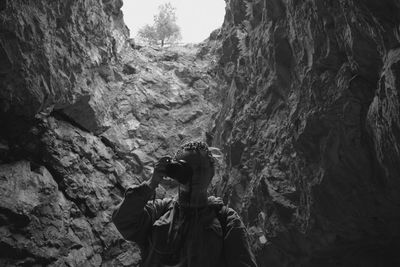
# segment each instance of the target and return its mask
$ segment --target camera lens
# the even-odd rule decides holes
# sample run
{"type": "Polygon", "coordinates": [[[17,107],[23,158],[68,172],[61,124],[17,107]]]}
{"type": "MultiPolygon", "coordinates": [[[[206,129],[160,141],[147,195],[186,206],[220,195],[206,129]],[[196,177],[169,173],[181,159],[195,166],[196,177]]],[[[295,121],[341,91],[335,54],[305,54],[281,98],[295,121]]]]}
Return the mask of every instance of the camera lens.
{"type": "Polygon", "coordinates": [[[172,160],[170,160],[166,167],[166,175],[176,180],[180,183],[182,184],[186,184],[192,177],[193,173],[192,169],[188,163],[182,160],[178,161],[172,160]]]}

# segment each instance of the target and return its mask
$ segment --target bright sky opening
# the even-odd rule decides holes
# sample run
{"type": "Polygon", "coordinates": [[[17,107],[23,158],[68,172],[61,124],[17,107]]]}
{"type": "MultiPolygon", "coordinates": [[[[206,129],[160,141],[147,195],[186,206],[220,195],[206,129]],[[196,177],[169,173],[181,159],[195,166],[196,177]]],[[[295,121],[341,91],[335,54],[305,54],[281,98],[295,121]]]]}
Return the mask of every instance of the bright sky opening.
{"type": "Polygon", "coordinates": [[[222,26],[225,13],[225,0],[140,0],[125,0],[122,8],[125,23],[130,30],[130,34],[131,38],[135,38],[139,28],[143,27],[146,24],[153,25],[153,17],[158,11],[158,6],[165,3],[170,2],[176,9],[177,23],[181,29],[182,40],[179,42],[188,43],[198,43],[208,38],[212,31],[222,26]]]}

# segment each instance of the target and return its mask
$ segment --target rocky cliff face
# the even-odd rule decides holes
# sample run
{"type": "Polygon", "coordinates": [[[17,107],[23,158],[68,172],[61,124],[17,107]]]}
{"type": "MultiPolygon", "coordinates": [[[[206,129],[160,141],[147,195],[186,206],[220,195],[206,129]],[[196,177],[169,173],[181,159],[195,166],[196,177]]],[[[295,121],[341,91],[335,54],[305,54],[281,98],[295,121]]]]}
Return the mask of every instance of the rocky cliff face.
{"type": "MultiPolygon", "coordinates": [[[[134,244],[124,241],[110,221],[112,211],[121,200],[125,189],[146,179],[156,158],[174,152],[175,146],[188,139],[199,138],[204,139],[212,118],[219,108],[218,84],[213,78],[215,59],[198,45],[161,50],[157,48],[135,47],[127,38],[127,32],[120,9],[122,0],[93,1],[89,0],[60,1],[3,1],[0,5],[0,189],[0,266],[137,266],[140,259],[139,250],[134,244]]],[[[161,197],[174,191],[174,184],[166,184],[156,193],[161,197]]]]}
{"type": "Polygon", "coordinates": [[[394,266],[400,264],[400,258],[396,252],[400,246],[399,214],[400,209],[399,100],[400,5],[398,1],[339,1],[251,0],[247,1],[229,0],[222,32],[221,76],[226,82],[224,103],[214,129],[214,145],[223,147],[227,155],[225,174],[216,191],[222,194],[231,206],[239,210],[249,225],[260,266],[394,266]]]}
{"type": "Polygon", "coordinates": [[[27,118],[31,118],[41,112],[50,112],[54,110],[70,117],[88,130],[97,131],[105,126],[107,119],[106,108],[110,86],[106,84],[107,75],[112,75],[117,56],[126,38],[127,28],[118,26],[123,23],[121,10],[122,1],[43,1],[34,4],[21,1],[3,1],[1,12],[2,23],[1,62],[1,100],[2,114],[7,113],[27,118]],[[97,97],[91,97],[94,90],[98,91],[97,97]]]}
{"type": "MultiPolygon", "coordinates": [[[[127,30],[123,22],[120,0],[15,1],[5,0],[0,6],[0,266],[136,266],[140,258],[138,248],[122,239],[110,222],[112,209],[120,202],[124,189],[147,178],[154,159],[174,151],[174,147],[188,139],[205,139],[224,150],[226,157],[212,190],[240,213],[248,227],[260,266],[399,266],[400,206],[400,120],[399,116],[400,34],[400,6],[396,0],[366,1],[227,0],[225,21],[221,31],[214,32],[206,44],[167,49],[135,47],[127,40],[127,30]]],[[[156,194],[161,197],[174,192],[174,184],[165,184],[156,194]]]]}

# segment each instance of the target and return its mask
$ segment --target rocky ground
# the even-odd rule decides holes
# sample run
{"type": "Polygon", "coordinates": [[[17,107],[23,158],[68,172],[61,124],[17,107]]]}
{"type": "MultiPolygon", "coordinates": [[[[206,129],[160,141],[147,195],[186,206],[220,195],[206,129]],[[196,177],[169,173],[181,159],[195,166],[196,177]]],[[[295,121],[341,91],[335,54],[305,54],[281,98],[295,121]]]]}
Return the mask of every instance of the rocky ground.
{"type": "MultiPolygon", "coordinates": [[[[225,20],[221,30],[214,31],[206,43],[171,48],[138,47],[129,39],[121,11],[122,0],[93,0],[15,1],[5,0],[0,6],[0,266],[137,266],[141,256],[136,246],[123,240],[109,220],[126,188],[147,178],[154,160],[164,155],[173,153],[176,146],[190,139],[201,139],[223,150],[225,157],[213,182],[211,191],[240,213],[248,227],[253,248],[260,266],[399,266],[400,210],[400,120],[399,116],[400,8],[398,1],[351,0],[331,1],[227,0],[225,20]]],[[[174,184],[166,183],[157,191],[157,197],[174,194],[174,184]]]]}

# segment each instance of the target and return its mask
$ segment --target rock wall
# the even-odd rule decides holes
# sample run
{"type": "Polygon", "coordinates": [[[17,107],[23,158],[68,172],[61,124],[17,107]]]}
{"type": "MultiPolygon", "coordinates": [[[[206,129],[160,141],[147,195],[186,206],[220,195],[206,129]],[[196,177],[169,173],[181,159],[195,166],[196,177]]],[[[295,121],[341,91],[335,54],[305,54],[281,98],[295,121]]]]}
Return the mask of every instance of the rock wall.
{"type": "MultiPolygon", "coordinates": [[[[375,1],[371,0],[309,1],[281,0],[228,0],[223,28],[211,34],[209,42],[200,45],[166,49],[133,46],[129,39],[120,9],[122,0],[14,1],[4,0],[0,7],[0,266],[136,266],[141,258],[135,244],[124,241],[110,222],[111,211],[120,201],[125,188],[147,179],[153,161],[163,155],[172,153],[176,145],[193,138],[206,140],[223,149],[226,157],[219,174],[213,182],[213,193],[222,196],[229,205],[240,212],[249,228],[251,242],[261,266],[399,266],[400,176],[399,90],[400,60],[400,5],[394,0],[375,1]]],[[[161,197],[174,192],[174,185],[165,183],[156,194],[161,197]]]]}
{"type": "Polygon", "coordinates": [[[65,114],[90,131],[96,131],[102,128],[108,119],[104,111],[107,105],[109,87],[106,83],[107,73],[112,74],[117,55],[126,38],[128,31],[126,27],[120,27],[116,25],[123,23],[120,9],[123,1],[84,1],[43,1],[32,3],[24,1],[3,1],[1,12],[2,21],[0,54],[1,58],[1,108],[2,114],[7,113],[28,118],[32,117],[41,112],[49,114],[52,110],[65,114]],[[96,89],[97,93],[96,97],[90,97],[96,89]]]}
{"type": "MultiPolygon", "coordinates": [[[[0,266],[137,266],[141,255],[135,244],[124,241],[111,222],[111,213],[122,199],[125,189],[148,178],[154,161],[160,156],[173,153],[177,145],[189,139],[205,139],[207,130],[219,107],[218,82],[213,79],[216,58],[200,45],[164,49],[135,46],[127,37],[129,32],[123,22],[122,0],[89,0],[7,1],[0,3],[0,247],[0,266]]],[[[165,183],[157,192],[157,197],[173,194],[177,184],[165,183]]]]}
{"type": "Polygon", "coordinates": [[[127,29],[123,24],[121,8],[122,1],[2,1],[0,12],[1,21],[0,36],[1,79],[0,84],[0,186],[1,190],[0,225],[0,266],[98,266],[105,264],[116,266],[137,263],[139,259],[137,248],[122,241],[110,223],[111,209],[120,199],[123,186],[137,182],[140,163],[127,157],[122,158],[103,143],[99,137],[92,135],[105,130],[111,115],[106,111],[111,104],[110,96],[117,83],[108,78],[117,72],[120,52],[126,41],[127,29]]]}
{"type": "Polygon", "coordinates": [[[241,213],[249,227],[260,266],[394,266],[400,264],[400,257],[396,252],[400,246],[400,216],[400,171],[399,93],[400,5],[398,1],[343,0],[339,1],[253,0],[228,0],[222,34],[219,76],[225,80],[225,101],[214,127],[213,145],[223,147],[226,154],[226,167],[222,181],[216,181],[216,192],[222,195],[229,204],[241,213]]]}

